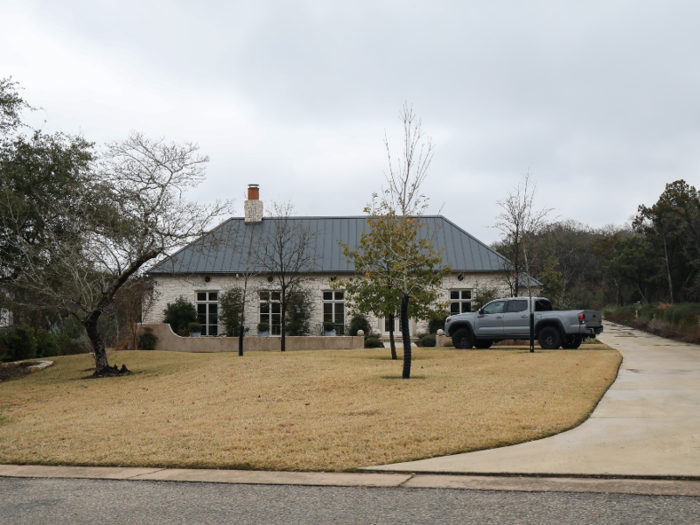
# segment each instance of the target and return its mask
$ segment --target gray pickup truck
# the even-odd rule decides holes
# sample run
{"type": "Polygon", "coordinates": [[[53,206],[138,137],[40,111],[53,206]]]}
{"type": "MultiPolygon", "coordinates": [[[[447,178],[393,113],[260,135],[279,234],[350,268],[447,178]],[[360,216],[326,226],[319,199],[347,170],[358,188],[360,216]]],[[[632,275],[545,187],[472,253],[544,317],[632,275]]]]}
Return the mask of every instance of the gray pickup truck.
{"type": "MultiPolygon", "coordinates": [[[[474,346],[481,349],[489,348],[494,342],[509,339],[530,339],[528,298],[515,297],[495,300],[488,303],[476,312],[457,314],[449,316],[445,323],[445,334],[451,337],[456,348],[469,349],[474,346]]],[[[601,312],[596,310],[580,310],[554,311],[549,300],[541,297],[533,297],[534,309],[535,337],[543,349],[556,349],[560,347],[567,349],[577,349],[585,337],[592,337],[603,332],[601,312]]]]}

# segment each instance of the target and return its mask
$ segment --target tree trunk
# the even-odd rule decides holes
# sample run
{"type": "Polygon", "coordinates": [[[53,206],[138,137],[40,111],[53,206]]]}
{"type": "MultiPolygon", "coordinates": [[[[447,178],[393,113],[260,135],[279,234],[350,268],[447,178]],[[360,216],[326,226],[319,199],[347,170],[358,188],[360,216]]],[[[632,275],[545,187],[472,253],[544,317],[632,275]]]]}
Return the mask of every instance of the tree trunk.
{"type": "Polygon", "coordinates": [[[410,378],[411,368],[411,358],[412,360],[411,349],[410,332],[409,328],[408,311],[410,296],[404,293],[401,298],[401,324],[403,328],[402,335],[404,349],[403,364],[403,371],[402,378],[406,379],[410,378]]]}
{"type": "MultiPolygon", "coordinates": [[[[244,324],[245,319],[243,311],[245,307],[244,306],[241,313],[239,327],[239,357],[244,355],[243,349],[244,339],[244,331],[245,333],[244,324]]],[[[245,306],[245,294],[244,296],[244,304],[245,306]]]]}
{"type": "Polygon", "coordinates": [[[390,324],[389,328],[390,340],[390,345],[392,360],[397,360],[398,358],[396,351],[394,332],[395,317],[394,314],[390,314],[389,317],[390,324]]]}
{"type": "Polygon", "coordinates": [[[283,291],[282,295],[281,314],[281,350],[283,353],[286,349],[286,304],[285,295],[283,291]]]}
{"type": "Polygon", "coordinates": [[[106,354],[106,348],[98,332],[97,326],[101,311],[93,311],[89,316],[82,321],[84,327],[91,342],[94,354],[96,366],[96,373],[98,373],[109,366],[106,354]]]}
{"type": "Polygon", "coordinates": [[[670,264],[667,246],[666,239],[665,235],[663,236],[664,248],[664,254],[666,270],[667,277],[669,288],[670,303],[674,305],[674,296],[673,289],[672,278],[670,270],[670,264]]]}

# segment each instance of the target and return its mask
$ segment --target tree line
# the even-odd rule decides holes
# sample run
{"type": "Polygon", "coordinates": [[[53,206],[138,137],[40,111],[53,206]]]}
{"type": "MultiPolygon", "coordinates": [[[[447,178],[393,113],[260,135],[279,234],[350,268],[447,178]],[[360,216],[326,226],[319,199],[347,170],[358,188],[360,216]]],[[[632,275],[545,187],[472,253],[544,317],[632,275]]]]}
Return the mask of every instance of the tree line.
{"type": "MultiPolygon", "coordinates": [[[[559,220],[545,221],[531,232],[527,244],[531,252],[531,267],[529,273],[544,285],[544,293],[560,308],[599,308],[612,305],[691,302],[700,302],[700,194],[696,188],[682,179],[667,184],[656,202],[650,205],[640,203],[636,214],[628,224],[595,228],[573,220],[559,220]]],[[[513,234],[505,234],[491,246],[504,256],[513,269],[510,281],[526,274],[523,251],[513,234]]]]}

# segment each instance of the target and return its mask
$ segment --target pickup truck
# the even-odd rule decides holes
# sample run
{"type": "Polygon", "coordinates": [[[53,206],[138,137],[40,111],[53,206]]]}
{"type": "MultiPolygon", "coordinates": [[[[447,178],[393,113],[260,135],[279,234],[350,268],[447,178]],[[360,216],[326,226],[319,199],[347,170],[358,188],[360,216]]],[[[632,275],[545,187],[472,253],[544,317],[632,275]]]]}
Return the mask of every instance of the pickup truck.
{"type": "MultiPolygon", "coordinates": [[[[446,319],[444,333],[452,338],[455,348],[468,349],[475,347],[481,349],[489,348],[494,342],[509,339],[530,339],[528,298],[516,297],[492,300],[476,312],[451,315],[446,319]]],[[[601,312],[596,310],[578,310],[554,311],[549,300],[542,297],[533,297],[534,309],[535,337],[543,349],[556,349],[560,347],[567,349],[577,349],[585,337],[592,337],[603,332],[601,312]]]]}

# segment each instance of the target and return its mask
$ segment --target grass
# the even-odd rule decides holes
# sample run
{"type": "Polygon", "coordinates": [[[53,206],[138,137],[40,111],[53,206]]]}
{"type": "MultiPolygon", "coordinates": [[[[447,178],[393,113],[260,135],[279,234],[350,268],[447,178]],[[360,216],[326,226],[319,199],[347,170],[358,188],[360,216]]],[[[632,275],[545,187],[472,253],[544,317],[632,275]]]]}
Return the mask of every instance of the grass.
{"type": "Polygon", "coordinates": [[[112,354],[111,360],[136,372],[129,377],[89,379],[93,363],[87,355],[57,357],[55,365],[44,371],[0,384],[0,463],[337,471],[500,446],[544,437],[578,425],[587,417],[614,379],[621,359],[620,353],[603,345],[587,345],[584,351],[539,351],[530,355],[525,347],[470,351],[435,348],[415,349],[412,380],[400,380],[401,363],[388,358],[386,349],[333,351],[259,352],[240,357],[235,354],[190,354],[163,352],[125,351],[112,354]]]}

